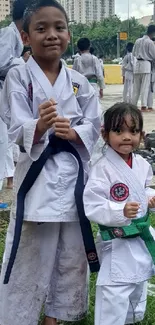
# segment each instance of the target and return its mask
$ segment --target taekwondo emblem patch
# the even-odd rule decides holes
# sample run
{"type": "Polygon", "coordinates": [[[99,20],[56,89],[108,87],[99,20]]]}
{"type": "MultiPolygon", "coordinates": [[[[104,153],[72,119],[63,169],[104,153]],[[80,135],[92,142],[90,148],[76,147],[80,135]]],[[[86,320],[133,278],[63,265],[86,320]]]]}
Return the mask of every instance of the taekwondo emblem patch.
{"type": "Polygon", "coordinates": [[[76,82],[72,82],[74,95],[76,96],[78,92],[80,85],[77,83],[76,82]]]}
{"type": "Polygon", "coordinates": [[[122,229],[118,228],[114,228],[113,231],[114,236],[119,238],[123,237],[124,233],[122,229]]]}
{"type": "Polygon", "coordinates": [[[32,84],[31,82],[28,86],[28,96],[31,101],[33,101],[33,89],[32,84]]]}
{"type": "Polygon", "coordinates": [[[111,189],[110,192],[112,198],[116,201],[117,201],[121,202],[127,199],[129,195],[129,188],[127,187],[128,186],[122,183],[116,183],[118,184],[114,184],[111,189]]]}
{"type": "Polygon", "coordinates": [[[87,257],[89,262],[92,262],[96,260],[97,258],[97,256],[95,252],[91,252],[89,253],[88,253],[87,257]]]}

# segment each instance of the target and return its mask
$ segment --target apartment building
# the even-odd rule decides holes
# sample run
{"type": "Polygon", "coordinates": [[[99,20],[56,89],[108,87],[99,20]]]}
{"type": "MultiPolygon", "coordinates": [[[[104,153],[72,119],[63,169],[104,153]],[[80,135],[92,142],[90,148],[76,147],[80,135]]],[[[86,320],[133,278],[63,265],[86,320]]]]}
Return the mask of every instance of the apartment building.
{"type": "Polygon", "coordinates": [[[78,23],[90,23],[94,21],[100,21],[107,17],[111,16],[115,14],[115,0],[58,0],[65,9],[69,17],[69,20],[72,21],[72,20],[77,22],[78,23]]]}
{"type": "Polygon", "coordinates": [[[0,0],[0,21],[4,20],[6,16],[10,14],[10,0],[0,0]]]}

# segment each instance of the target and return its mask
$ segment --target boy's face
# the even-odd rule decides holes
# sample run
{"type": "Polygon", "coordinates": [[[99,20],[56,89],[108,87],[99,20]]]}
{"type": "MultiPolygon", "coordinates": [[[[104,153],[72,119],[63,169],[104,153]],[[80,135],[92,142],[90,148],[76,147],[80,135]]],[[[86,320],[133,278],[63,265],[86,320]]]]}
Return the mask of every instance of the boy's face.
{"type": "Polygon", "coordinates": [[[29,27],[29,34],[23,32],[23,40],[24,44],[31,46],[34,58],[42,59],[50,61],[54,60],[60,57],[66,51],[70,38],[67,23],[64,14],[58,9],[54,7],[43,7],[36,12],[32,15],[31,20],[29,27]]]}

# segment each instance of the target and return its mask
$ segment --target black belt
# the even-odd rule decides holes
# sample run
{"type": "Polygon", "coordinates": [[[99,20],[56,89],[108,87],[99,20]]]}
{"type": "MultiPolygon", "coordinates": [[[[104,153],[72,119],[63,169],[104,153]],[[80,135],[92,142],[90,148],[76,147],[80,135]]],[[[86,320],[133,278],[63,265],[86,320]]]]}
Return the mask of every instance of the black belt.
{"type": "MultiPolygon", "coordinates": [[[[64,151],[73,154],[76,158],[78,162],[79,166],[79,171],[74,193],[75,194],[75,198],[83,238],[85,249],[91,272],[98,272],[100,267],[94,241],[91,225],[89,221],[85,215],[83,203],[84,180],[83,165],[81,159],[78,153],[72,145],[68,141],[58,138],[54,135],[49,136],[49,143],[37,161],[33,162],[28,171],[19,189],[17,196],[17,202],[16,219],[14,236],[13,243],[9,260],[7,268],[4,279],[4,284],[8,284],[13,265],[15,260],[19,244],[22,230],[22,226],[24,217],[24,203],[26,195],[31,188],[40,173],[48,158],[52,155],[57,154],[64,151]]],[[[23,152],[25,151],[23,148],[23,152]]]]}

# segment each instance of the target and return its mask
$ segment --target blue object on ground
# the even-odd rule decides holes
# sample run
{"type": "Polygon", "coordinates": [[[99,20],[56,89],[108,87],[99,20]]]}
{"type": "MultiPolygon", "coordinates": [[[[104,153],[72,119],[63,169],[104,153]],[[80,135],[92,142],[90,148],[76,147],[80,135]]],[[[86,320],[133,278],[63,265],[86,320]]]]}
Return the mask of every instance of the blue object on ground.
{"type": "Polygon", "coordinates": [[[4,209],[8,207],[8,204],[6,203],[0,203],[0,209],[4,209]]]}

